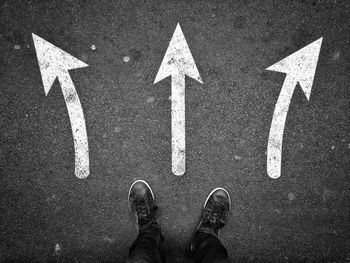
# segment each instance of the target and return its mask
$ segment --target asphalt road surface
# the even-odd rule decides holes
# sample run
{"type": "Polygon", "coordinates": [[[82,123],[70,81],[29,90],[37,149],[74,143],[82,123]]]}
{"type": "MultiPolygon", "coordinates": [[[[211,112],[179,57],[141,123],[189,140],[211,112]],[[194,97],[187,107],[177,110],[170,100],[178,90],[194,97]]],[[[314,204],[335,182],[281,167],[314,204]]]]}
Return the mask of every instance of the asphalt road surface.
{"type": "Polygon", "coordinates": [[[204,200],[212,189],[219,186],[226,188],[232,197],[232,210],[229,221],[220,236],[232,260],[247,262],[350,262],[350,103],[350,2],[345,0],[281,1],[159,1],[151,0],[109,1],[67,0],[47,1],[31,0],[21,1],[1,0],[0,15],[0,261],[122,262],[126,259],[129,247],[137,235],[128,213],[127,198],[129,187],[135,179],[145,179],[151,186],[155,194],[169,258],[168,262],[189,262],[186,247],[198,221],[204,200]],[[66,105],[57,79],[46,97],[44,90],[32,37],[33,32],[90,66],[70,71],[84,111],[89,142],[91,174],[85,179],[78,179],[74,173],[74,151],[72,133],[66,105]],[[283,145],[281,178],[271,180],[266,171],[266,155],[268,136],[275,105],[286,74],[265,70],[270,66],[321,37],[323,41],[309,102],[298,85],[295,90],[287,117],[283,145]],[[156,75],[178,21],[181,26],[204,84],[186,77],[186,116],[187,172],[179,178],[171,173],[171,84],[170,77],[153,85],[156,75]]]}

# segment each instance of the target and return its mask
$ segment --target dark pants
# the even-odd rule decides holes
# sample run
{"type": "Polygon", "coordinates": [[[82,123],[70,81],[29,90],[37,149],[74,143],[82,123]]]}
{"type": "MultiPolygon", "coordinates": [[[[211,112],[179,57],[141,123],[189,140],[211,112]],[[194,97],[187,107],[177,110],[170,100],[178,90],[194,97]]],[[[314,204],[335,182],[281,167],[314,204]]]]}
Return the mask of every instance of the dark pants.
{"type": "MultiPolygon", "coordinates": [[[[156,222],[143,227],[139,233],[137,238],[130,248],[129,255],[127,263],[165,263],[165,259],[163,245],[164,238],[162,237],[160,227],[156,222]]],[[[215,234],[209,231],[207,232],[197,232],[192,243],[194,250],[194,263],[229,263],[227,251],[215,234]]]]}

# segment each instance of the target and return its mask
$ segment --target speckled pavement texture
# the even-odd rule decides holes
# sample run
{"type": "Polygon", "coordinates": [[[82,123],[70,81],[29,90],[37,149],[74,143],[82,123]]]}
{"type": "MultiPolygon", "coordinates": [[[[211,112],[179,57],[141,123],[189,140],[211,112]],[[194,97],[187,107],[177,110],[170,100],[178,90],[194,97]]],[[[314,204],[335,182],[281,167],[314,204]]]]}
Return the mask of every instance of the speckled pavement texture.
{"type": "Polygon", "coordinates": [[[189,262],[186,247],[195,228],[206,196],[213,188],[221,186],[227,189],[232,199],[232,212],[228,223],[220,234],[233,262],[350,262],[350,18],[350,2],[345,0],[261,1],[166,1],[136,0],[132,1],[46,0],[1,0],[0,8],[0,262],[47,262],[124,262],[130,245],[137,235],[128,213],[127,198],[129,187],[135,179],[144,179],[150,184],[155,194],[170,263],[189,262]],[[89,141],[91,173],[86,180],[75,178],[73,139],[66,106],[57,79],[46,98],[32,39],[32,32],[90,65],[70,72],[84,110],[89,141]],[[322,36],[323,41],[310,100],[306,99],[299,86],[295,90],[287,118],[283,144],[282,175],[276,180],[269,178],[266,172],[266,154],[268,135],[274,109],[285,75],[264,69],[322,36]],[[186,77],[186,114],[187,172],[181,178],[171,174],[170,78],[153,85],[153,81],[178,21],[181,25],[204,84],[186,77]]]}

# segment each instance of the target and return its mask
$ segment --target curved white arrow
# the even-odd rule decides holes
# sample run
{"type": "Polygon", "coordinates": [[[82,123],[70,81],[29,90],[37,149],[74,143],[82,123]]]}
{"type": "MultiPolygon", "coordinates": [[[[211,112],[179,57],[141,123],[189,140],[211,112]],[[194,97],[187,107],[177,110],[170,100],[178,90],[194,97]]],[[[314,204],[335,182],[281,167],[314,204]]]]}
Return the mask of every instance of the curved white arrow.
{"type": "Polygon", "coordinates": [[[278,178],[281,174],[281,157],[283,136],[286,118],[293,93],[298,82],[303,90],[308,100],[309,100],[318,59],[322,42],[322,37],[312,43],[271,66],[266,69],[268,70],[286,73],[287,75],[284,82],[278,99],[275,108],[269,135],[267,153],[267,173],[272,178],[278,178]]]}
{"type": "Polygon", "coordinates": [[[89,154],[87,134],[84,116],[81,104],[68,70],[84,67],[87,67],[88,65],[48,42],[33,33],[32,35],[35,47],[44,87],[45,93],[47,95],[56,77],[58,78],[67,107],[73,134],[75,153],[75,174],[78,178],[83,179],[89,175],[89,154]]]}
{"type": "Polygon", "coordinates": [[[174,174],[179,176],[185,174],[185,156],[186,152],[185,141],[185,74],[201,83],[202,81],[195,63],[180,26],[178,23],[162,62],[154,82],[156,83],[169,76],[172,78],[171,91],[171,107],[172,129],[172,171],[174,174]]]}

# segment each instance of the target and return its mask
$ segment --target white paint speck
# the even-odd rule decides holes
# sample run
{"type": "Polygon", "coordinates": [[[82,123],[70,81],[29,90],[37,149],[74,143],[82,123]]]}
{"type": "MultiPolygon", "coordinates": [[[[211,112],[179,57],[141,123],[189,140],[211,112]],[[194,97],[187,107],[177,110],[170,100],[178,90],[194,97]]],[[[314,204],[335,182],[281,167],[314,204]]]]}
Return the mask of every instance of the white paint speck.
{"type": "Polygon", "coordinates": [[[114,130],[117,134],[118,133],[121,131],[121,127],[115,127],[114,130]]]}
{"type": "Polygon", "coordinates": [[[154,97],[151,97],[147,98],[146,102],[148,103],[152,103],[156,100],[155,99],[154,97]]]}
{"type": "Polygon", "coordinates": [[[91,44],[91,49],[94,50],[96,50],[96,46],[93,44],[92,46],[91,44]]]}
{"type": "Polygon", "coordinates": [[[171,101],[172,97],[171,94],[168,99],[171,101]]]}
{"type": "Polygon", "coordinates": [[[16,45],[15,44],[14,49],[19,50],[21,48],[20,45],[16,45]]]}
{"type": "Polygon", "coordinates": [[[30,45],[26,45],[26,46],[29,50],[30,46],[30,45]]]}
{"type": "Polygon", "coordinates": [[[242,156],[236,155],[234,155],[235,160],[241,160],[242,158],[242,156]]]}
{"type": "Polygon", "coordinates": [[[126,63],[130,61],[130,57],[128,56],[124,56],[123,59],[124,62],[126,63]]]}
{"type": "Polygon", "coordinates": [[[335,148],[334,144],[333,146],[332,144],[331,149],[334,150],[335,148]]]}

